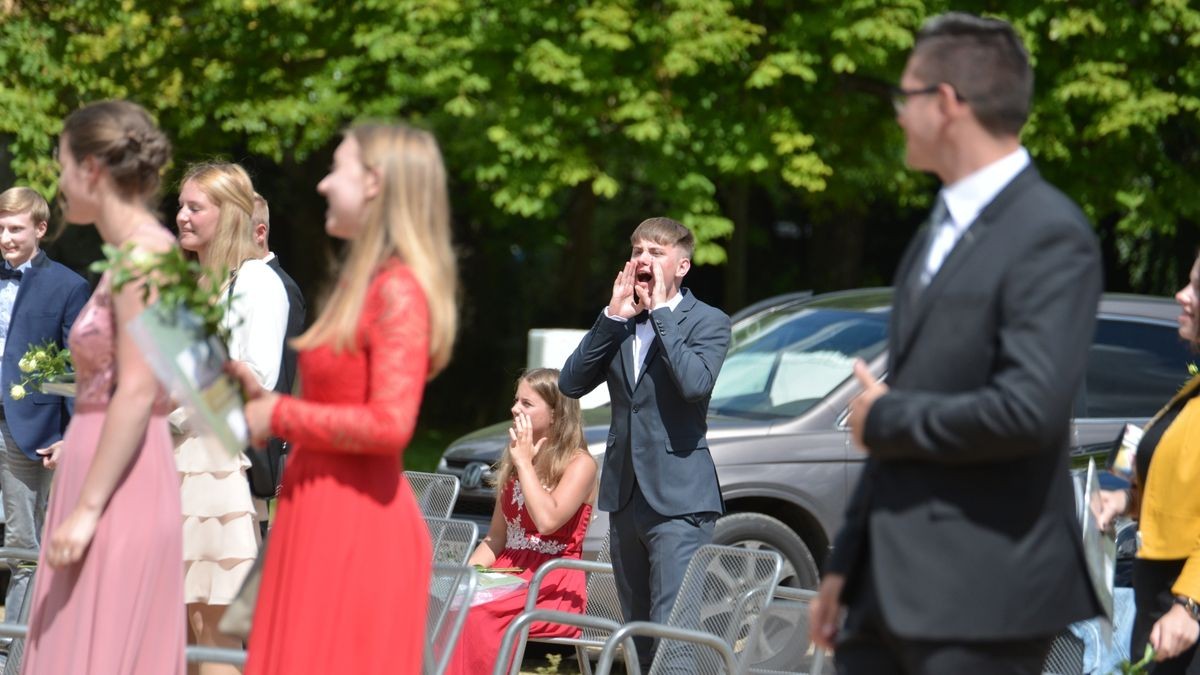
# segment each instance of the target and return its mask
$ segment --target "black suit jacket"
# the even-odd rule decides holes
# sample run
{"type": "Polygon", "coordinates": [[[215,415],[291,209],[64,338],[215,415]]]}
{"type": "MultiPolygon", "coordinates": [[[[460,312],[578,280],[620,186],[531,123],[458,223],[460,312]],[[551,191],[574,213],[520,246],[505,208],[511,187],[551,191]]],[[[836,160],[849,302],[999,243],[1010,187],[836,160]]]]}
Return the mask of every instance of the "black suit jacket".
{"type": "Polygon", "coordinates": [[[19,368],[19,362],[29,347],[51,341],[65,348],[72,325],[89,297],[89,286],[83,278],[68,268],[50,259],[43,251],[39,251],[20,281],[3,350],[3,366],[2,403],[8,427],[19,449],[31,460],[41,460],[35,450],[44,448],[61,439],[70,417],[70,408],[66,398],[31,391],[23,400],[13,400],[9,393],[11,386],[23,380],[25,375],[19,368]]]}
{"type": "Polygon", "coordinates": [[[564,394],[577,399],[607,381],[612,410],[612,415],[597,504],[604,511],[617,512],[630,501],[635,479],[648,504],[664,517],[723,510],[716,471],[706,440],[708,402],[731,340],[730,320],[723,312],[697,300],[686,288],[676,309],[658,308],[650,314],[655,336],[648,346],[640,376],[635,378],[632,347],[636,323],[611,320],[602,312],[562,369],[559,385],[564,394]]]}
{"type": "Polygon", "coordinates": [[[1067,624],[1099,613],[1086,571],[1068,464],[1069,422],[1074,397],[1081,383],[1103,282],[1097,241],[1083,213],[1030,166],[1005,187],[971,225],[923,292],[914,292],[930,233],[927,228],[911,242],[898,270],[889,339],[889,393],[875,402],[866,420],[864,437],[870,452],[827,569],[848,575],[843,598],[853,608],[865,574],[871,574],[877,600],[889,629],[905,638],[941,640],[1017,639],[1054,634],[1067,624]]]}
{"type": "Polygon", "coordinates": [[[287,342],[303,333],[306,318],[306,305],[305,300],[296,282],[282,269],[278,257],[274,256],[267,263],[281,279],[287,294],[289,305],[284,347],[282,352],[280,374],[274,391],[289,394],[293,392],[293,387],[297,373],[297,353],[287,342]]]}

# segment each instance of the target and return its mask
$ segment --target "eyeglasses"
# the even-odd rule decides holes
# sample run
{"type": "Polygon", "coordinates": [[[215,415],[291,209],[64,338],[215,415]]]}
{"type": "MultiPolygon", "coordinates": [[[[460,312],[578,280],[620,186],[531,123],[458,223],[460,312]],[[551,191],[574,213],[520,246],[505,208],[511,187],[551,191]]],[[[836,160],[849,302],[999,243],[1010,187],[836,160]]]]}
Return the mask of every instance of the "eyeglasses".
{"type": "MultiPolygon", "coordinates": [[[[937,94],[942,83],[937,83],[922,88],[907,90],[897,86],[891,87],[890,91],[892,104],[898,115],[905,107],[910,97],[937,94]]],[[[950,85],[955,94],[956,101],[963,102],[967,100],[951,85],[950,85]]]]}

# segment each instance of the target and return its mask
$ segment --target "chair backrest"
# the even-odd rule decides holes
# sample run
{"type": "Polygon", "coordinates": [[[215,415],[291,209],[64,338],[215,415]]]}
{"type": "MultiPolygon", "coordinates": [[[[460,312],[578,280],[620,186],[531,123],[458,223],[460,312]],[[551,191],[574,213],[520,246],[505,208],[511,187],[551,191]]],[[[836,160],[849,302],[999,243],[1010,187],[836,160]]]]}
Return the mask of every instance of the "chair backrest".
{"type": "Polygon", "coordinates": [[[449,518],[455,506],[460,487],[459,480],[456,476],[414,471],[405,471],[405,475],[417,501],[422,514],[427,517],[444,518],[449,518]]]}
{"type": "Polygon", "coordinates": [[[1054,675],[1082,675],[1084,671],[1084,642],[1067,630],[1059,634],[1053,642],[1043,665],[1043,672],[1054,675]]]}
{"type": "MultiPolygon", "coordinates": [[[[748,666],[752,646],[757,640],[762,616],[782,573],[783,561],[778,552],[712,545],[707,545],[700,548],[689,563],[667,624],[674,627],[705,632],[719,637],[729,646],[744,668],[748,666]]],[[[661,640],[648,675],[664,673],[724,673],[724,663],[716,652],[691,643],[666,639],[661,640]]]]}
{"type": "Polygon", "coordinates": [[[431,538],[433,558],[434,563],[448,563],[460,565],[465,565],[474,549],[478,535],[478,527],[474,522],[462,520],[426,517],[425,521],[429,529],[431,538]]]}
{"type": "Polygon", "coordinates": [[[473,567],[462,565],[435,563],[430,580],[429,603],[427,609],[427,624],[423,670],[424,675],[440,675],[445,672],[455,648],[477,586],[477,575],[473,567]]]}
{"type": "MultiPolygon", "coordinates": [[[[589,574],[587,579],[585,615],[610,619],[619,624],[625,623],[615,582],[615,577],[611,574],[589,574]]],[[[596,562],[611,564],[610,538],[611,530],[603,538],[596,562]]],[[[603,642],[608,636],[608,632],[586,627],[582,629],[581,638],[603,642]]]]}

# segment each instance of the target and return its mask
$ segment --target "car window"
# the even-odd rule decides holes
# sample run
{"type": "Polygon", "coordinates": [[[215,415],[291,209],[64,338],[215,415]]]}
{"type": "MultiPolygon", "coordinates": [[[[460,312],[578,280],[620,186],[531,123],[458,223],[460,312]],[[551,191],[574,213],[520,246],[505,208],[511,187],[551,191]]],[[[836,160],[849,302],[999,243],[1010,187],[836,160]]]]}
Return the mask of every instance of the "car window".
{"type": "Polygon", "coordinates": [[[757,316],[735,326],[732,345],[714,389],[709,411],[715,414],[755,418],[793,417],[809,409],[850,376],[855,358],[873,359],[885,350],[888,318],[887,312],[831,309],[791,308],[786,310],[757,316]]]}
{"type": "Polygon", "coordinates": [[[1084,404],[1085,416],[1091,418],[1117,418],[1126,419],[1152,417],[1188,378],[1187,365],[1199,359],[1179,337],[1174,325],[1102,317],[1098,322],[1094,340],[1090,348],[1085,381],[1084,404]]]}

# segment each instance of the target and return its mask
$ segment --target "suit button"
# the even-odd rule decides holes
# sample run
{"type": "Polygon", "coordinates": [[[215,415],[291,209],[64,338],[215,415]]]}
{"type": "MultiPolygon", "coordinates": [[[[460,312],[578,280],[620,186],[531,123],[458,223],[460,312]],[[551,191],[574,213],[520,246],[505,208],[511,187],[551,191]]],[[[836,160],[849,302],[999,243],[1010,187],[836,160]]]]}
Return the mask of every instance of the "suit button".
{"type": "Polygon", "coordinates": [[[636,405],[632,408],[632,412],[635,413],[635,414],[639,412],[639,406],[636,406],[636,405]]]}

